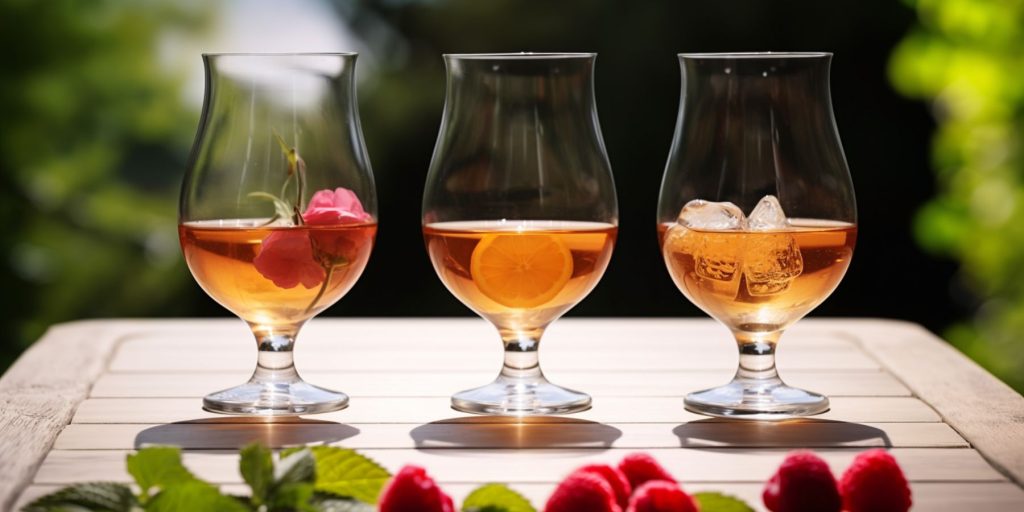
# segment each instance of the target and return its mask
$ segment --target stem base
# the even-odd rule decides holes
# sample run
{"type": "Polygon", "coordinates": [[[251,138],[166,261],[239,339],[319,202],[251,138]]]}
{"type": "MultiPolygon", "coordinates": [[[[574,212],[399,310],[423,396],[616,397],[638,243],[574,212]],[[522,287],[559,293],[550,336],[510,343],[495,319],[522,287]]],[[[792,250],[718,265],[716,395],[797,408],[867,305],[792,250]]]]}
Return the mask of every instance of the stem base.
{"type": "Polygon", "coordinates": [[[816,393],[785,385],[780,379],[765,381],[754,381],[737,377],[727,385],[695,392],[688,394],[685,399],[685,409],[695,413],[712,416],[740,419],[777,421],[819,414],[829,410],[829,401],[827,397],[816,393]]]}
{"type": "Polygon", "coordinates": [[[203,400],[203,409],[214,413],[238,415],[273,416],[291,416],[329,412],[343,409],[348,406],[349,398],[346,394],[318,387],[298,379],[293,381],[283,382],[259,382],[251,381],[242,385],[209,394],[203,400]]]}
{"type": "Polygon", "coordinates": [[[551,415],[570,414],[591,409],[591,397],[587,394],[558,386],[547,381],[543,376],[526,378],[511,378],[501,374],[495,381],[487,385],[457,393],[451,397],[452,408],[459,411],[476,414],[516,416],[551,415]]]}

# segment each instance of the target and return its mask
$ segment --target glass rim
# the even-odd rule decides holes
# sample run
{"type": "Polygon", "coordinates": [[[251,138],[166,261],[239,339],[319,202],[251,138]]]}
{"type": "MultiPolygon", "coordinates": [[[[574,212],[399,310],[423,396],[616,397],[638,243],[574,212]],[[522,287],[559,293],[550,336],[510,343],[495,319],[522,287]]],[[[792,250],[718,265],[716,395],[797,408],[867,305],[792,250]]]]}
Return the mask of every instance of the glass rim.
{"type": "Polygon", "coordinates": [[[817,58],[832,57],[834,53],[823,51],[801,51],[793,52],[785,51],[781,52],[769,51],[763,52],[724,52],[720,53],[710,52],[678,53],[677,56],[682,59],[750,59],[754,60],[761,59],[786,58],[817,58]]]}
{"type": "Polygon", "coordinates": [[[449,59],[480,60],[542,60],[588,58],[593,58],[597,56],[597,52],[502,52],[500,53],[446,53],[442,54],[442,58],[449,59]]]}
{"type": "Polygon", "coordinates": [[[359,56],[358,52],[204,52],[200,55],[205,58],[208,57],[285,57],[308,56],[359,56]]]}

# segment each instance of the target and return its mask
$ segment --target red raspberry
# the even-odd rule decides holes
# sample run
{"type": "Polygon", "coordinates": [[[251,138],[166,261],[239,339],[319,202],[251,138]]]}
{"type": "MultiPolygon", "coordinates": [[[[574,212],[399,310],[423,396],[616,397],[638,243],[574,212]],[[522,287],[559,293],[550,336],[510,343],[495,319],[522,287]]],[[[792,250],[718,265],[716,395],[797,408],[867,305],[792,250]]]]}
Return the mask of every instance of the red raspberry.
{"type": "Polygon", "coordinates": [[[406,465],[394,476],[383,491],[379,500],[379,512],[456,512],[451,498],[441,491],[434,480],[421,467],[406,465]]]}
{"type": "Polygon", "coordinates": [[[777,471],[767,483],[762,496],[765,507],[774,512],[840,512],[842,503],[835,479],[826,462],[812,452],[794,452],[787,456],[777,471]]]}
{"type": "Polygon", "coordinates": [[[574,473],[589,473],[594,474],[604,479],[610,486],[616,496],[616,500],[620,507],[624,508],[628,505],[632,489],[631,485],[625,476],[617,468],[604,464],[591,464],[582,467],[574,471],[574,473]]]}
{"type": "Polygon", "coordinates": [[[894,458],[884,450],[876,449],[860,453],[842,476],[839,485],[845,508],[848,512],[907,512],[912,506],[911,491],[902,470],[894,458]]]}
{"type": "Polygon", "coordinates": [[[699,508],[693,499],[675,483],[661,480],[651,480],[644,484],[636,490],[632,497],[627,512],[698,512],[699,508]]]}
{"type": "Polygon", "coordinates": [[[649,455],[645,453],[633,453],[623,458],[618,467],[618,468],[627,478],[633,489],[637,489],[646,482],[653,480],[661,480],[676,483],[675,478],[670,474],[654,459],[649,455]]]}
{"type": "Polygon", "coordinates": [[[588,472],[575,472],[562,481],[549,498],[543,512],[622,512],[621,508],[616,502],[615,494],[610,485],[606,480],[597,474],[588,472]]]}

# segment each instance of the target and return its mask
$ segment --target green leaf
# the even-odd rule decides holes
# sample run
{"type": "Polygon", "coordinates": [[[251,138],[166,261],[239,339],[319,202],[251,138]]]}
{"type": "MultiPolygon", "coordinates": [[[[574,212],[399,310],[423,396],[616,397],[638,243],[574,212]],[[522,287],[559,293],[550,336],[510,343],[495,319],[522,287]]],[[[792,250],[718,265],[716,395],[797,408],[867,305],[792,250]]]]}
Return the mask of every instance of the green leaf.
{"type": "Polygon", "coordinates": [[[258,443],[253,443],[244,447],[240,453],[240,472],[244,480],[250,487],[252,491],[252,502],[258,506],[267,502],[270,490],[274,483],[274,467],[271,449],[258,443]]]}
{"type": "Polygon", "coordinates": [[[316,477],[317,465],[312,453],[309,448],[303,448],[296,451],[289,451],[287,455],[282,452],[282,456],[274,472],[274,485],[278,486],[286,484],[301,483],[313,483],[316,477]]]}
{"type": "Polygon", "coordinates": [[[130,487],[122,484],[107,482],[94,482],[77,484],[69,486],[35,500],[23,508],[23,512],[49,512],[82,510],[112,512],[129,512],[139,504],[130,487]]]}
{"type": "Polygon", "coordinates": [[[313,508],[316,512],[377,512],[377,507],[354,499],[342,498],[327,494],[317,493],[314,497],[312,502],[313,508]]]}
{"type": "Polygon", "coordinates": [[[311,512],[315,512],[318,510],[311,502],[314,495],[313,483],[288,483],[276,488],[268,504],[270,510],[281,510],[311,512]]]}
{"type": "Polygon", "coordinates": [[[463,512],[537,512],[527,499],[517,492],[502,484],[491,483],[477,488],[466,497],[462,507],[463,512]]]}
{"type": "Polygon", "coordinates": [[[351,498],[370,504],[375,504],[378,496],[391,475],[387,470],[372,460],[350,449],[325,446],[310,447],[316,461],[316,490],[351,498]]]}
{"type": "Polygon", "coordinates": [[[699,506],[700,512],[755,512],[752,508],[743,501],[731,496],[715,492],[701,492],[693,495],[699,506]]]}
{"type": "Polygon", "coordinates": [[[292,218],[292,207],[286,202],[274,195],[266,192],[256,191],[258,192],[251,192],[246,196],[253,198],[260,198],[270,200],[274,204],[275,212],[275,217],[280,218],[292,218]]]}
{"type": "Polygon", "coordinates": [[[182,465],[180,449],[176,447],[164,446],[144,448],[133,454],[127,455],[127,469],[141,489],[140,501],[145,502],[154,487],[166,488],[172,485],[190,482],[199,480],[182,465]]]}
{"type": "Polygon", "coordinates": [[[197,480],[169,486],[154,496],[145,506],[146,512],[177,512],[181,511],[200,512],[251,512],[251,508],[238,499],[233,497],[221,494],[217,488],[207,483],[197,480]]]}

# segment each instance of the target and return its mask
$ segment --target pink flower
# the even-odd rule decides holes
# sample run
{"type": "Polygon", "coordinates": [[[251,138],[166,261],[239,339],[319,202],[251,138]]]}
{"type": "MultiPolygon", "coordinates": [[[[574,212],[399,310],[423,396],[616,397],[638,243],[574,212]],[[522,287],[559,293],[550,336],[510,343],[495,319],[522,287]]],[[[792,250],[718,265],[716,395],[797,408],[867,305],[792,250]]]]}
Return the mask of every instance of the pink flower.
{"type": "Polygon", "coordinates": [[[311,227],[310,232],[316,255],[321,257],[321,262],[326,265],[345,264],[354,260],[357,256],[360,249],[365,246],[365,238],[368,232],[361,230],[329,230],[317,229],[318,226],[324,226],[363,223],[373,219],[364,209],[360,201],[353,191],[338,187],[334,191],[320,190],[314,194],[303,216],[303,220],[311,227]]]}
{"type": "Polygon", "coordinates": [[[289,289],[301,284],[308,289],[314,288],[322,283],[325,277],[325,271],[315,258],[309,236],[304,230],[276,230],[263,240],[259,254],[252,260],[258,272],[280,288],[289,289]]]}
{"type": "Polygon", "coordinates": [[[321,284],[326,276],[326,269],[334,265],[342,265],[351,262],[360,248],[364,246],[361,239],[363,231],[346,232],[337,230],[318,229],[317,226],[333,226],[366,222],[373,219],[363,208],[357,196],[351,190],[339,187],[333,191],[324,189],[315,193],[302,217],[308,228],[296,228],[276,230],[263,240],[260,252],[253,261],[257,271],[280,288],[289,289],[301,284],[309,290],[321,284]]]}
{"type": "Polygon", "coordinates": [[[302,216],[305,223],[311,225],[331,225],[367,222],[373,218],[364,210],[360,201],[354,192],[348,189],[339,187],[333,191],[327,190],[320,190],[313,195],[307,208],[302,216]]]}

